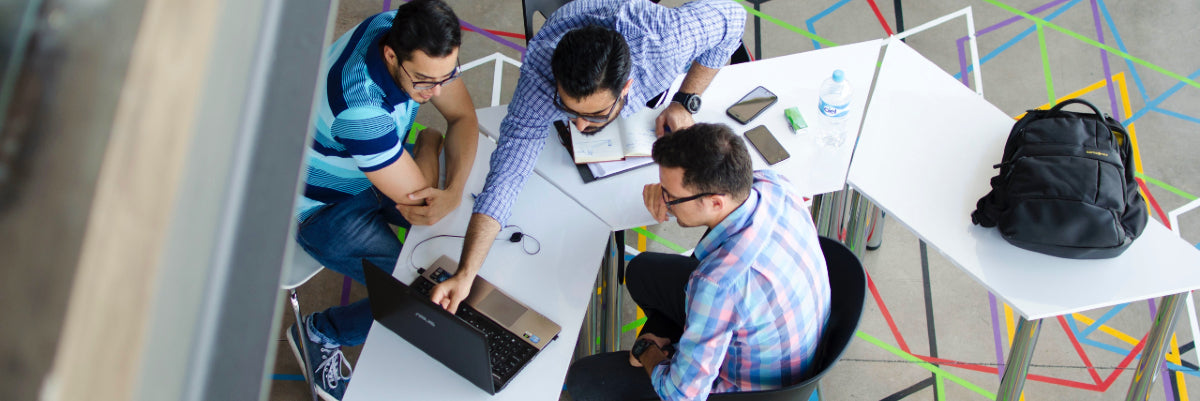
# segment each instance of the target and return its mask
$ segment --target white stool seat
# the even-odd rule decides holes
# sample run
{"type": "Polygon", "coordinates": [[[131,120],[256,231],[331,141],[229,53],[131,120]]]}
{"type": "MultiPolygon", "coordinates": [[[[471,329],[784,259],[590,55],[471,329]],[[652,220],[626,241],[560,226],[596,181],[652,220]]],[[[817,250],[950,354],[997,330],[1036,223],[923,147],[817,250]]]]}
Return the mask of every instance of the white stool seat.
{"type": "Polygon", "coordinates": [[[282,277],[281,288],[285,290],[293,289],[303,284],[316,275],[322,269],[322,265],[310,255],[298,244],[293,244],[290,263],[286,265],[282,277]]]}

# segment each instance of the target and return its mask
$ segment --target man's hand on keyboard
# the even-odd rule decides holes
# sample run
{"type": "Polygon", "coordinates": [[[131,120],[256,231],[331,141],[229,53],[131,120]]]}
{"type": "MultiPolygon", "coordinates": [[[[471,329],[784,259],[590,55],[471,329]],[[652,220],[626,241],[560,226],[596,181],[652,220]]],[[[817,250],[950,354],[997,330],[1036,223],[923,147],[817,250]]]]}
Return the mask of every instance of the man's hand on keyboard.
{"type": "Polygon", "coordinates": [[[456,313],[459,305],[469,294],[474,277],[466,277],[462,274],[457,274],[435,286],[431,292],[431,301],[438,304],[451,313],[456,313]]]}

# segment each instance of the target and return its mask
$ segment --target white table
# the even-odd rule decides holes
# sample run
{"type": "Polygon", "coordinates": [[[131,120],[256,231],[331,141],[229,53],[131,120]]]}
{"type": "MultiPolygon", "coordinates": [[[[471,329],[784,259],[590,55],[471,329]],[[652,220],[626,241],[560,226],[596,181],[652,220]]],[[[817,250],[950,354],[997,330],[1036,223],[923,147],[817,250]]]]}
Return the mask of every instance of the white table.
{"type": "Polygon", "coordinates": [[[1163,358],[1163,345],[1178,312],[1180,294],[1200,288],[1200,251],[1151,220],[1141,237],[1120,257],[1102,260],[1070,260],[1023,250],[1005,242],[996,230],[973,225],[969,219],[978,199],[989,191],[989,183],[1014,120],[898,40],[890,43],[887,48],[847,181],[953,263],[1020,312],[1022,319],[1001,384],[1000,399],[1014,399],[1019,395],[1040,324],[1040,319],[1162,296],[1159,314],[1148,338],[1129,395],[1143,400],[1151,380],[1137,380],[1153,375],[1163,358]]]}
{"type": "MultiPolygon", "coordinates": [[[[604,239],[610,232],[609,227],[540,177],[530,177],[515,205],[509,224],[519,225],[525,233],[535,236],[541,243],[541,251],[535,255],[527,255],[518,244],[502,239],[494,244],[479,274],[523,303],[528,304],[563,327],[558,338],[544,349],[498,395],[490,396],[383,326],[375,324],[369,334],[346,395],[345,400],[409,399],[420,400],[506,400],[557,399],[574,350],[604,248],[604,239]]],[[[411,282],[417,275],[409,260],[418,267],[427,267],[439,256],[445,254],[457,260],[463,243],[460,238],[437,238],[417,247],[420,241],[440,234],[463,235],[470,217],[472,205],[471,194],[480,192],[488,169],[488,157],[495,148],[495,142],[481,137],[476,158],[460,207],[434,226],[414,226],[409,233],[394,273],[402,282],[411,282]]]]}
{"type": "MultiPolygon", "coordinates": [[[[813,133],[818,129],[817,110],[819,84],[836,69],[842,69],[855,90],[847,129],[851,136],[857,132],[874,74],[882,40],[863,42],[723,67],[704,93],[702,109],[693,117],[696,122],[724,123],[740,134],[759,125],[766,125],[792,156],[788,159],[772,167],[790,179],[802,195],[809,196],[843,189],[853,150],[853,138],[832,152],[816,143],[813,133]],[[778,95],[779,101],[745,126],[726,116],[725,110],[760,84],[778,95]],[[799,107],[810,127],[807,134],[792,134],[782,112],[789,107],[799,107]]],[[[557,134],[551,131],[534,171],[570,196],[611,226],[615,231],[657,223],[643,207],[641,192],[644,185],[658,182],[657,168],[645,167],[585,184],[580,177],[571,156],[559,142],[557,134]]],[[[481,131],[492,138],[498,138],[500,124],[507,111],[506,105],[477,110],[481,131]]],[[[770,167],[748,143],[755,170],[770,167]]],[[[678,88],[681,76],[672,88],[678,88]]]]}

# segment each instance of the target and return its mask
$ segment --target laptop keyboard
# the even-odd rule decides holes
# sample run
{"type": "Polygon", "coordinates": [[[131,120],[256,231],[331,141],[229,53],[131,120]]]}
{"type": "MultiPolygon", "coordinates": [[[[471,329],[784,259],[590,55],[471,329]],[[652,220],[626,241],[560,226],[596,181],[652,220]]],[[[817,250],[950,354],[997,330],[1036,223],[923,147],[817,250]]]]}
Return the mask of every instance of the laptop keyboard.
{"type": "MultiPolygon", "coordinates": [[[[497,376],[501,384],[506,382],[537,353],[537,349],[482,314],[469,305],[464,303],[459,306],[456,316],[484,333],[487,337],[493,374],[497,376]]],[[[412,288],[425,295],[429,295],[435,285],[424,277],[420,277],[413,283],[412,288]]]]}

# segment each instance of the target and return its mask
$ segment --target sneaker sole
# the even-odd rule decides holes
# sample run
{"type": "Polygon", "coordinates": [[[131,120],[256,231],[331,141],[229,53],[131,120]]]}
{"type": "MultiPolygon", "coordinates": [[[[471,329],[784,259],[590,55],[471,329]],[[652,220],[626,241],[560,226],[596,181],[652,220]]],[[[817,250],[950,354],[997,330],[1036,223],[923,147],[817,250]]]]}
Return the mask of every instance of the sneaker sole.
{"type": "Polygon", "coordinates": [[[340,399],[336,398],[330,394],[326,392],[317,386],[311,386],[321,398],[326,401],[341,401],[340,399]]]}
{"type": "MultiPolygon", "coordinates": [[[[311,380],[307,365],[301,353],[300,346],[299,346],[289,330],[286,336],[288,342],[292,351],[292,352],[300,366],[302,372],[306,382],[311,384],[311,380]]],[[[297,327],[297,335],[301,335],[300,334],[297,327]]]]}

